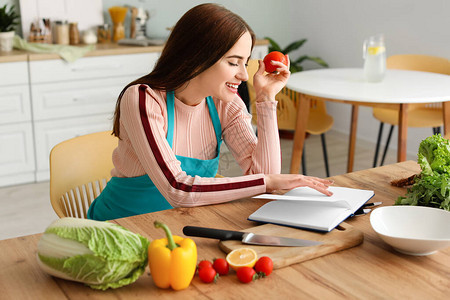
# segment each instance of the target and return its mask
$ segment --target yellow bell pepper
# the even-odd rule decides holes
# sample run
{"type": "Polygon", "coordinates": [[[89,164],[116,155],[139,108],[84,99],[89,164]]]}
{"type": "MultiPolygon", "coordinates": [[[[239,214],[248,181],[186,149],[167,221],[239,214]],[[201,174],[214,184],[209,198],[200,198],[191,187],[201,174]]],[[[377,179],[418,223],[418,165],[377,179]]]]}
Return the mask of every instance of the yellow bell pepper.
{"type": "Polygon", "coordinates": [[[187,288],[192,280],[196,271],[197,255],[197,250],[196,245],[192,239],[187,238],[183,238],[179,236],[172,236],[169,228],[164,224],[156,220],[153,225],[158,228],[162,228],[165,232],[167,237],[161,239],[153,240],[148,249],[148,255],[149,265],[155,285],[160,288],[167,288],[171,287],[175,290],[181,290],[187,288]]]}

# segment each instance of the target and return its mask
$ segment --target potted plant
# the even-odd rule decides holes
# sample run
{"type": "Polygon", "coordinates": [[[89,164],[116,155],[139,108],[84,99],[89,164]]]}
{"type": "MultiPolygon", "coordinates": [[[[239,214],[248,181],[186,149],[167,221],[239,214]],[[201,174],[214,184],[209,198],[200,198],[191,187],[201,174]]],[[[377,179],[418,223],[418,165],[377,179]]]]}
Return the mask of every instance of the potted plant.
{"type": "Polygon", "coordinates": [[[11,5],[9,10],[6,3],[3,7],[0,7],[0,51],[11,51],[12,49],[13,39],[15,34],[14,27],[19,24],[19,14],[16,13],[14,9],[14,5],[11,5]]]}
{"type": "MultiPolygon", "coordinates": [[[[300,65],[307,60],[313,61],[318,64],[324,67],[328,67],[327,63],[319,57],[315,57],[304,55],[296,59],[291,58],[290,69],[291,73],[299,72],[303,70],[303,66],[300,65]]],[[[274,51],[278,51],[286,55],[287,54],[301,47],[308,39],[302,39],[291,43],[283,49],[272,39],[268,37],[264,37],[269,41],[270,45],[268,50],[270,52],[274,51]]]]}

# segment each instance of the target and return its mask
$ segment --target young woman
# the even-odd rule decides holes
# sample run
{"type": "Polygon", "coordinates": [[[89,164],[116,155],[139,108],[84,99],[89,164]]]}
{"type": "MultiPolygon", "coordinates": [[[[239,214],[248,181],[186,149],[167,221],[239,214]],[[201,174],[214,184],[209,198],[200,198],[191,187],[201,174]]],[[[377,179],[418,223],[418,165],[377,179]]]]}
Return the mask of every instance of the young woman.
{"type": "Polygon", "coordinates": [[[102,193],[92,204],[88,212],[88,219],[106,220],[178,207],[190,207],[225,202],[279,189],[290,189],[301,186],[308,186],[330,196],[328,189],[331,182],[323,179],[294,174],[281,174],[281,155],[277,124],[275,95],[284,87],[290,75],[288,66],[278,62],[273,62],[278,68],[276,74],[264,74],[264,65],[260,60],[259,69],[254,78],[258,119],[258,138],[254,135],[245,105],[236,93],[240,83],[248,79],[246,65],[254,45],[255,35],[243,19],[221,6],[214,4],[201,4],[188,11],[176,24],[153,71],[126,86],[119,96],[116,107],[113,132],[119,139],[119,144],[113,154],[114,167],[111,179],[102,193]],[[220,148],[224,140],[245,175],[231,178],[215,178],[218,169],[220,148]]]}

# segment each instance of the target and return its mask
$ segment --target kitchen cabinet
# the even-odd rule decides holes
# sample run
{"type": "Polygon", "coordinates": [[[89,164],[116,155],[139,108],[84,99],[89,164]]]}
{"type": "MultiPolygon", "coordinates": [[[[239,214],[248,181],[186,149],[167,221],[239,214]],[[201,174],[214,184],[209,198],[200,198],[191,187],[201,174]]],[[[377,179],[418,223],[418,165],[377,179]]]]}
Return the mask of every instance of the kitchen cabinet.
{"type": "MultiPolygon", "coordinates": [[[[126,84],[150,72],[159,57],[162,47],[126,47],[113,44],[109,45],[99,44],[96,50],[72,63],[67,63],[54,54],[16,53],[11,57],[0,53],[0,187],[4,186],[49,180],[49,155],[53,146],[65,140],[81,135],[111,129],[117,96],[126,84]]],[[[257,41],[252,54],[252,58],[261,59],[268,53],[267,42],[257,41]]]]}
{"type": "Polygon", "coordinates": [[[0,63],[0,70],[1,77],[0,84],[0,186],[9,185],[26,182],[33,182],[35,179],[35,159],[33,147],[33,140],[31,110],[28,75],[28,69],[27,62],[22,62],[0,63]]]}
{"type": "Polygon", "coordinates": [[[103,131],[112,129],[112,123],[117,97],[124,86],[133,80],[151,71],[160,53],[147,53],[124,55],[115,55],[83,58],[69,64],[61,60],[50,60],[30,61],[29,65],[35,144],[36,166],[36,181],[49,180],[49,155],[52,148],[57,144],[63,141],[77,136],[99,131],[103,131]]]}

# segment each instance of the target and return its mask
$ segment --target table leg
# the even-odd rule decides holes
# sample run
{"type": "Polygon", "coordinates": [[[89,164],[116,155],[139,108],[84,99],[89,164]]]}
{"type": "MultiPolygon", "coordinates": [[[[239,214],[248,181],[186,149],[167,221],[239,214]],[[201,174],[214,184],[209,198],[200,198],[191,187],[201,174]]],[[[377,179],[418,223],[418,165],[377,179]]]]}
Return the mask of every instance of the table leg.
{"type": "Polygon", "coordinates": [[[444,102],[442,103],[443,109],[443,117],[444,135],[443,135],[446,139],[450,139],[450,101],[448,102],[444,102]]]}
{"type": "Polygon", "coordinates": [[[310,98],[303,94],[299,94],[299,100],[297,112],[296,125],[295,129],[293,145],[291,161],[290,172],[292,174],[298,174],[300,169],[301,160],[303,151],[305,136],[306,128],[309,114],[310,106],[310,98]]]}
{"type": "Polygon", "coordinates": [[[352,107],[351,118],[350,131],[349,148],[348,153],[348,157],[347,172],[349,173],[353,171],[354,161],[355,150],[356,138],[357,126],[359,110],[359,106],[353,104],[352,107]]]}
{"type": "Polygon", "coordinates": [[[408,116],[407,112],[408,110],[408,105],[409,104],[403,103],[401,104],[400,105],[399,113],[398,136],[398,144],[397,161],[399,162],[406,161],[407,139],[408,120],[408,116]]]}

